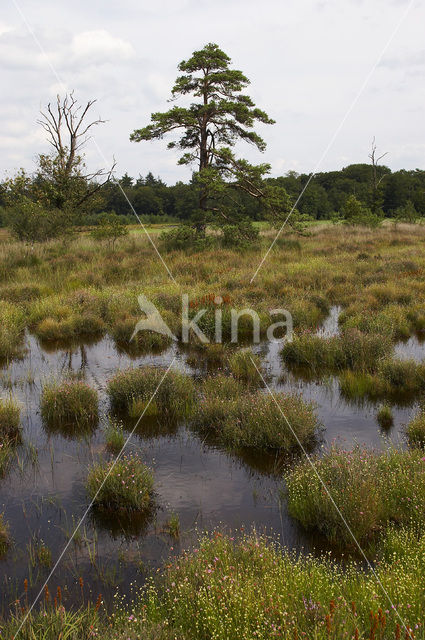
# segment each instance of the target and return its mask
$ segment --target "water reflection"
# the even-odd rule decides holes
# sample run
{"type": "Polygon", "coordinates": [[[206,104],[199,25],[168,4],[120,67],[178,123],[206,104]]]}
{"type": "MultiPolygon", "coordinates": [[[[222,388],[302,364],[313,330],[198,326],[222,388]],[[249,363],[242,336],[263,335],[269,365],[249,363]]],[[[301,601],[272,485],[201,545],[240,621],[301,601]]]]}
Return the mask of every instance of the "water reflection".
{"type": "MultiPolygon", "coordinates": [[[[150,568],[161,565],[173,546],[173,553],[194,539],[198,530],[222,526],[232,529],[256,527],[260,531],[274,532],[286,546],[309,550],[321,545],[316,537],[307,535],[288,516],[281,492],[281,471],[294,461],[273,455],[266,456],[250,451],[226,452],[210,441],[203,441],[184,424],[169,423],[147,416],[140,423],[129,445],[154,469],[157,510],[148,518],[109,517],[93,511],[55,573],[53,584],[68,585],[68,600],[79,602],[78,576],[82,576],[93,593],[102,592],[108,601],[118,584],[124,593],[133,579],[141,581],[150,568]],[[165,532],[165,524],[171,513],[178,513],[182,534],[181,540],[173,541],[165,532]]],[[[47,348],[32,336],[27,336],[27,356],[3,369],[0,382],[19,399],[23,408],[24,439],[38,450],[37,460],[32,462],[25,456],[23,446],[18,451],[21,461],[16,461],[7,477],[0,481],[0,508],[9,524],[16,546],[0,565],[0,579],[3,583],[2,600],[5,607],[21,591],[24,578],[29,578],[27,546],[35,536],[51,548],[53,561],[58,557],[87,507],[85,480],[90,464],[105,452],[104,430],[99,428],[82,439],[60,429],[43,429],[39,411],[40,390],[45,381],[72,372],[82,372],[88,382],[98,390],[100,397],[100,424],[105,424],[109,406],[105,390],[108,379],[120,368],[145,365],[167,366],[175,357],[175,366],[198,377],[213,369],[187,349],[181,350],[174,344],[161,353],[135,357],[118,349],[110,338],[47,348]]],[[[314,402],[321,422],[325,425],[325,444],[337,438],[347,448],[357,442],[376,447],[383,446],[385,436],[398,443],[402,441],[403,426],[415,411],[415,405],[403,406],[396,403],[393,408],[394,424],[384,435],[376,422],[378,405],[370,402],[357,403],[342,398],[337,378],[331,376],[322,380],[304,379],[283,369],[279,355],[280,345],[263,343],[255,348],[264,358],[269,383],[274,390],[301,392],[305,400],[314,402]]],[[[395,352],[402,357],[424,358],[424,346],[416,337],[395,347],[395,352]]],[[[321,335],[336,335],[339,310],[335,307],[320,329],[321,335]]],[[[30,596],[38,591],[42,574],[41,568],[33,568],[30,596]]],[[[120,415],[126,434],[133,429],[136,419],[120,415]]]]}

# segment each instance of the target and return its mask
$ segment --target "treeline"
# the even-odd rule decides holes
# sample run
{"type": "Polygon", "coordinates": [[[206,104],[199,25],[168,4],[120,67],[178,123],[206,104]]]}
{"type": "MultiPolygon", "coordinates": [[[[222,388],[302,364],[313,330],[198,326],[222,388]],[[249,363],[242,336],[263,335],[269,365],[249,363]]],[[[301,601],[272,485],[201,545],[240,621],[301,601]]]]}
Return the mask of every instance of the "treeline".
{"type": "MultiPolygon", "coordinates": [[[[194,180],[188,183],[179,182],[169,186],[150,172],[145,176],[135,179],[126,174],[119,179],[106,182],[77,219],[77,224],[95,225],[102,219],[99,214],[113,212],[120,216],[123,223],[133,224],[135,220],[132,206],[144,223],[189,221],[198,207],[199,188],[194,180]]],[[[347,218],[344,209],[352,196],[362,205],[369,208],[376,207],[376,192],[373,188],[371,164],[352,164],[338,171],[322,172],[313,177],[297,205],[297,210],[302,214],[316,220],[334,219],[338,217],[347,218]]],[[[425,217],[425,171],[417,169],[392,172],[388,167],[381,166],[377,168],[379,184],[378,195],[380,209],[386,218],[400,218],[400,212],[410,206],[410,219],[425,217]]],[[[287,208],[293,205],[309,180],[310,174],[299,174],[291,170],[285,176],[265,179],[263,184],[280,186],[288,195],[287,208]]],[[[261,220],[266,217],[261,202],[239,191],[234,198],[234,218],[238,214],[251,220],[261,220]]],[[[7,195],[6,184],[0,184],[0,224],[6,224],[7,195]]],[[[25,190],[27,194],[40,188],[40,178],[37,173],[33,178],[26,176],[25,190]]]]}
{"type": "MultiPolygon", "coordinates": [[[[144,177],[134,179],[126,174],[117,182],[110,182],[105,185],[96,213],[103,211],[116,213],[120,215],[132,215],[128,202],[130,202],[137,214],[154,220],[158,217],[165,221],[188,220],[197,206],[198,191],[195,184],[179,182],[169,187],[160,179],[149,173],[144,177]]],[[[318,220],[333,218],[335,214],[341,212],[349,197],[353,196],[366,207],[373,206],[372,169],[370,164],[352,164],[338,171],[322,172],[313,177],[296,207],[300,212],[318,220]]],[[[417,169],[392,172],[388,167],[380,166],[378,170],[380,207],[387,218],[395,218],[400,210],[408,204],[412,204],[419,216],[425,216],[425,171],[417,169]]],[[[284,188],[294,204],[309,179],[310,174],[299,174],[291,170],[286,176],[265,179],[265,183],[278,185],[284,188]]],[[[240,208],[245,216],[253,220],[260,220],[264,217],[260,204],[251,197],[239,193],[235,208],[240,208]]]]}

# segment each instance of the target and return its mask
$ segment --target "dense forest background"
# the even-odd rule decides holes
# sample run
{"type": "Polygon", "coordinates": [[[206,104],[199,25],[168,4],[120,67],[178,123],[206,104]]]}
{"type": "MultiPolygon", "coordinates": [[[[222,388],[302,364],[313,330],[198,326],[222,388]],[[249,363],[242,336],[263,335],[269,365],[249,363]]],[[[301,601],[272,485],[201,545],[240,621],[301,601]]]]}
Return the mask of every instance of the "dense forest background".
{"type": "MultiPolygon", "coordinates": [[[[197,206],[198,191],[194,180],[188,183],[178,182],[174,185],[168,186],[158,177],[149,172],[145,177],[134,178],[126,174],[116,181],[111,180],[104,185],[93,203],[90,211],[85,213],[83,224],[96,224],[98,215],[103,212],[114,212],[122,217],[123,222],[134,223],[134,216],[129,205],[129,201],[137,214],[151,222],[188,220],[197,206]]],[[[341,211],[349,196],[353,195],[364,205],[371,206],[373,196],[372,181],[372,168],[370,164],[354,164],[337,171],[323,172],[316,174],[297,205],[298,210],[316,220],[331,219],[336,213],[341,211]]],[[[397,217],[397,212],[409,202],[413,204],[419,217],[425,216],[425,170],[401,170],[393,172],[386,166],[379,166],[378,170],[381,208],[387,218],[397,217]]],[[[263,182],[283,186],[294,204],[311,174],[299,174],[291,170],[284,176],[276,178],[268,178],[263,182]]],[[[244,193],[238,195],[235,208],[252,220],[262,220],[264,216],[261,204],[244,193]]],[[[6,205],[4,192],[0,184],[0,207],[6,205]]]]}
{"type": "MultiPolygon", "coordinates": [[[[349,195],[353,195],[366,206],[370,206],[372,197],[371,164],[352,164],[338,171],[321,172],[314,177],[297,205],[299,211],[317,220],[328,219],[336,212],[340,212],[349,195]]],[[[125,174],[119,181],[122,188],[137,213],[144,216],[164,216],[182,220],[189,219],[197,204],[198,192],[195,184],[179,182],[169,187],[160,179],[149,173],[144,177],[133,178],[125,174]]],[[[425,170],[400,170],[393,173],[387,166],[380,166],[378,170],[381,178],[380,188],[382,203],[382,209],[386,217],[395,217],[398,209],[411,201],[420,216],[425,215],[425,170]]],[[[129,215],[129,206],[119,186],[113,181],[104,186],[103,203],[99,203],[98,211],[114,212],[120,215],[129,215]]],[[[265,182],[278,184],[284,187],[294,203],[308,180],[311,174],[299,174],[292,171],[282,177],[265,179],[265,182]]],[[[254,220],[261,220],[263,216],[261,205],[248,195],[239,194],[239,203],[246,216],[254,220]]]]}

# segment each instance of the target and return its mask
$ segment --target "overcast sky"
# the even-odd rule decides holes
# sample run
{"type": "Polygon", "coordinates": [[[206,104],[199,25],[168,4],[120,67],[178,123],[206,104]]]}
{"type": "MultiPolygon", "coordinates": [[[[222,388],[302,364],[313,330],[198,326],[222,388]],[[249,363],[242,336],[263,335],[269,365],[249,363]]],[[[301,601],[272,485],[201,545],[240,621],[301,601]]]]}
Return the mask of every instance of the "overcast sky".
{"type": "MultiPolygon", "coordinates": [[[[115,156],[118,174],[145,175],[149,170],[169,183],[190,177],[188,168],[176,166],[177,153],[166,149],[166,141],[129,143],[129,132],[148,123],[152,111],[165,110],[179,62],[208,42],[217,42],[232,59],[234,67],[242,70],[252,81],[247,93],[277,122],[273,125],[259,128],[268,145],[264,155],[245,145],[237,151],[254,162],[270,162],[273,175],[281,175],[290,170],[312,172],[410,3],[406,0],[151,0],[17,0],[22,16],[13,0],[2,0],[0,19],[0,177],[21,167],[32,171],[36,154],[48,150],[43,131],[36,123],[40,107],[63,91],[74,89],[78,99],[97,98],[95,112],[109,121],[95,130],[98,149],[90,142],[87,152],[89,167],[98,168],[115,156]],[[35,40],[39,41],[46,55],[42,53],[35,40]]],[[[411,8],[318,169],[337,169],[355,162],[367,162],[372,136],[376,136],[379,151],[389,153],[384,162],[393,169],[425,168],[425,44],[424,40],[425,4],[417,0],[411,8]]]]}

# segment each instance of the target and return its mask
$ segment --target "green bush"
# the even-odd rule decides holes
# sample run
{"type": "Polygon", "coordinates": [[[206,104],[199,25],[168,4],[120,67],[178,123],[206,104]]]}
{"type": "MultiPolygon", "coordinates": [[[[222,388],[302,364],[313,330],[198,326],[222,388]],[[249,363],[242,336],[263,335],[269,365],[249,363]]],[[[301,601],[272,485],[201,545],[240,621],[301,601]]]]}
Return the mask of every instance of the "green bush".
{"type": "Polygon", "coordinates": [[[20,240],[28,243],[43,242],[61,235],[65,232],[69,222],[63,212],[57,209],[53,210],[48,210],[39,203],[31,200],[26,197],[22,197],[19,202],[6,210],[6,225],[14,236],[20,240]]]}
{"type": "Polygon", "coordinates": [[[91,236],[97,240],[102,241],[106,241],[110,248],[114,251],[117,240],[128,235],[128,230],[122,218],[114,213],[105,213],[98,216],[97,225],[91,232],[91,236]]]}
{"type": "Polygon", "coordinates": [[[195,228],[188,225],[183,225],[161,234],[159,238],[161,248],[168,252],[172,251],[195,252],[203,251],[211,247],[214,242],[214,238],[203,233],[198,232],[195,228]]]}
{"type": "Polygon", "coordinates": [[[222,244],[225,248],[232,248],[242,250],[254,247],[259,243],[259,231],[253,226],[252,222],[248,220],[249,221],[242,221],[237,224],[232,224],[224,225],[221,230],[222,232],[222,236],[221,240],[222,244]]]}
{"type": "Polygon", "coordinates": [[[90,497],[94,502],[94,506],[100,509],[110,511],[145,511],[151,506],[153,494],[153,476],[151,470],[135,455],[127,455],[122,457],[117,461],[112,460],[108,463],[97,463],[90,469],[87,480],[87,489],[90,497]]]}
{"type": "Polygon", "coordinates": [[[349,195],[341,211],[344,223],[351,225],[357,225],[375,228],[381,224],[382,220],[382,216],[373,213],[370,209],[357,199],[354,195],[349,195]]]}

